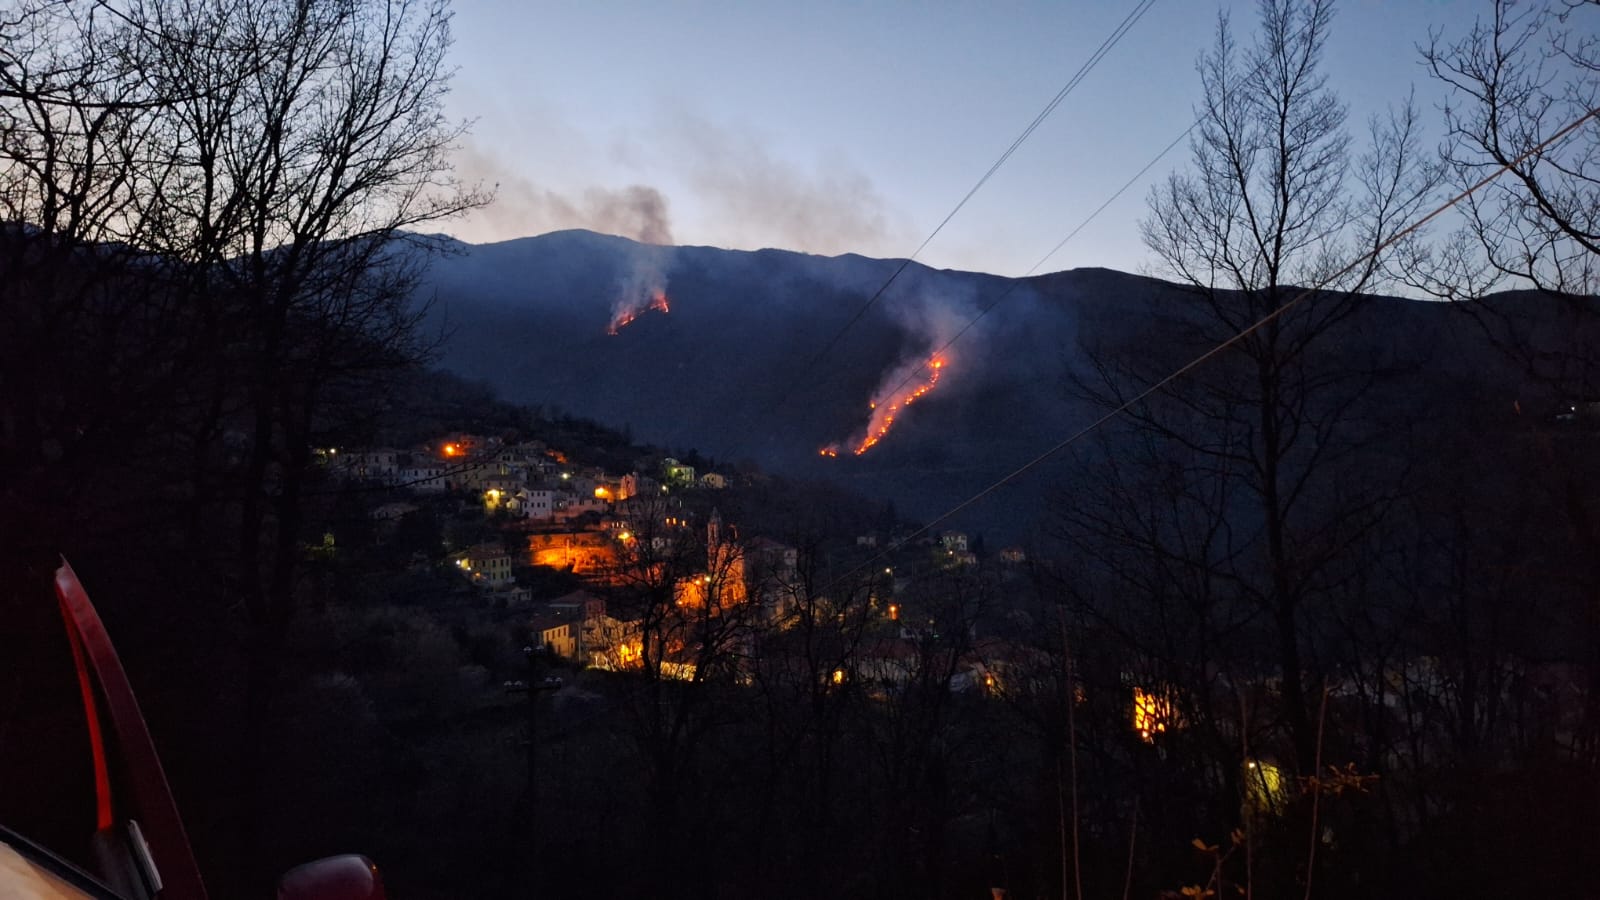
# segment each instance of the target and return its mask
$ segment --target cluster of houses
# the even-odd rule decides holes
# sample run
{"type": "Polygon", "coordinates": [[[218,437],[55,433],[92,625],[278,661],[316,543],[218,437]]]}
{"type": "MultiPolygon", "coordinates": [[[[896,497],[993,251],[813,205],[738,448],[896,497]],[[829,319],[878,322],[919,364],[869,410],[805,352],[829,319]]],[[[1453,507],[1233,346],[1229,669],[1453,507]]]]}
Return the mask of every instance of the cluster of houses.
{"type": "MultiPolygon", "coordinates": [[[[534,608],[532,630],[539,644],[577,663],[615,669],[638,655],[639,623],[607,613],[605,601],[595,593],[582,591],[538,603],[516,579],[516,568],[542,566],[572,572],[594,585],[614,584],[643,557],[660,554],[699,539],[694,515],[682,501],[682,492],[725,490],[729,479],[719,472],[697,473],[694,467],[673,458],[644,461],[620,477],[597,467],[573,465],[564,453],[539,441],[513,443],[461,433],[427,446],[403,450],[389,448],[322,451],[327,466],[347,480],[404,490],[421,496],[451,493],[481,506],[485,514],[501,522],[505,540],[471,546],[451,556],[461,575],[496,602],[509,606],[534,608]]],[[[764,538],[739,542],[713,511],[698,552],[707,558],[706,572],[679,579],[672,592],[679,606],[705,604],[713,593],[717,603],[749,605],[762,622],[777,622],[787,614],[795,590],[798,556],[796,549],[764,538]]],[[[417,505],[393,500],[372,510],[374,519],[394,520],[417,510],[417,505]]]]}
{"type": "Polygon", "coordinates": [[[321,453],[329,466],[348,479],[408,490],[423,495],[455,491],[480,495],[487,512],[537,523],[567,523],[588,514],[604,514],[614,502],[680,488],[726,489],[729,479],[720,473],[708,472],[697,476],[695,468],[670,457],[660,461],[655,474],[644,474],[637,470],[615,478],[600,468],[569,465],[566,455],[537,440],[510,444],[494,438],[457,435],[433,445],[406,450],[388,448],[340,451],[332,448],[321,453]]]}
{"type": "MultiPolygon", "coordinates": [[[[728,478],[717,472],[702,473],[674,458],[643,460],[623,476],[571,463],[564,453],[537,441],[511,443],[460,433],[423,448],[324,451],[325,462],[346,479],[410,492],[418,504],[429,494],[452,494],[500,523],[502,540],[463,548],[450,558],[461,576],[495,604],[526,610],[530,643],[577,665],[613,670],[630,668],[648,654],[668,676],[693,677],[696,638],[684,630],[675,635],[647,610],[608,608],[609,590],[684,549],[702,567],[669,575],[671,604],[682,622],[736,614],[746,634],[781,630],[801,597],[798,550],[762,536],[741,540],[714,509],[702,524],[694,511],[710,504],[683,502],[688,492],[726,489],[728,478]],[[517,570],[532,566],[558,569],[580,576],[589,587],[549,599],[537,599],[517,579],[517,570]]],[[[852,651],[850,662],[830,676],[886,684],[907,681],[923,661],[917,626],[903,612],[892,576],[874,602],[882,627],[852,651]]],[[[953,688],[995,689],[1006,656],[990,641],[957,660],[953,688]]],[[[979,561],[965,534],[951,531],[925,539],[930,559],[944,569],[972,565],[979,561]]],[[[417,505],[396,499],[372,510],[375,518],[396,519],[417,509],[417,505]]],[[[877,550],[879,536],[863,535],[855,542],[862,550],[877,550]]],[[[1022,562],[1021,550],[1002,551],[1004,562],[1022,562]]]]}
{"type": "MultiPolygon", "coordinates": [[[[490,602],[523,612],[530,643],[576,665],[607,670],[628,670],[649,657],[663,677],[693,678],[706,622],[738,620],[739,642],[764,633],[777,643],[803,596],[797,548],[761,537],[740,540],[713,507],[703,524],[695,512],[712,504],[683,502],[688,492],[726,489],[725,475],[700,472],[674,458],[641,460],[629,473],[617,477],[599,468],[573,465],[563,453],[536,441],[513,443],[457,434],[434,445],[410,449],[324,450],[326,464],[350,480],[402,489],[416,501],[389,500],[370,511],[375,520],[396,520],[417,510],[428,494],[452,494],[500,523],[502,540],[468,547],[450,557],[459,574],[490,602]],[[530,566],[556,568],[579,576],[588,587],[538,601],[515,573],[530,566]],[[608,589],[642,576],[656,578],[667,611],[611,608],[608,589]]],[[[1029,688],[1039,677],[1054,678],[1054,665],[1037,647],[992,636],[945,644],[927,641],[901,579],[886,567],[883,587],[873,594],[873,613],[879,621],[822,676],[835,683],[858,681],[872,690],[907,684],[929,668],[947,673],[951,690],[992,693],[1029,688]]],[[[1185,727],[1179,695],[1170,687],[1143,687],[1129,680],[1130,727],[1145,742],[1185,727]]],[[[918,540],[926,552],[910,554],[946,571],[976,565],[980,559],[964,533],[948,531],[918,540]]],[[[1382,700],[1392,706],[1400,696],[1442,694],[1436,671],[1426,668],[1406,672],[1382,700]]],[[[1573,678],[1538,685],[1555,706],[1570,707],[1573,678]]],[[[905,541],[868,533],[855,539],[862,552],[905,546],[905,541]]],[[[1006,548],[995,556],[1003,568],[1025,562],[1021,548],[1006,548]]],[[[747,643],[733,649],[732,656],[753,661],[761,650],[747,643]]],[[[1343,697],[1348,685],[1330,684],[1330,696],[1343,697]]]]}
{"type": "Polygon", "coordinates": [[[638,664],[648,651],[669,675],[693,677],[693,666],[684,659],[695,654],[693,623],[736,616],[742,626],[773,627],[787,620],[800,594],[797,549],[763,537],[739,542],[714,510],[704,530],[704,544],[693,549],[696,560],[704,553],[704,566],[685,571],[667,561],[676,551],[699,540],[699,533],[678,516],[661,516],[662,505],[639,506],[609,518],[605,530],[559,539],[587,538],[579,546],[536,549],[551,542],[549,534],[529,537],[534,561],[555,554],[571,554],[573,572],[583,562],[591,585],[613,584],[636,577],[659,581],[658,603],[669,608],[612,610],[602,595],[586,588],[536,605],[528,627],[532,643],[580,665],[616,671],[638,664]],[[661,521],[646,525],[642,517],[650,514],[661,521]]]}

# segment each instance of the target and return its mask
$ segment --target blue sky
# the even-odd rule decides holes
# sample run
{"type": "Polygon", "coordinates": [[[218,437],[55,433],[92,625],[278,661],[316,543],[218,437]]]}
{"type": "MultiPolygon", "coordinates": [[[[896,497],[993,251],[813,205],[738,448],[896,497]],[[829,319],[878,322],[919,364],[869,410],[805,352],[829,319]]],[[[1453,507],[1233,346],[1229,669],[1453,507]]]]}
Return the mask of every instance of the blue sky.
{"type": "MultiPolygon", "coordinates": [[[[576,2],[556,3],[462,0],[456,4],[454,62],[458,69],[448,112],[475,124],[457,159],[459,175],[500,185],[496,205],[446,229],[470,241],[502,240],[567,227],[585,227],[688,244],[898,256],[909,255],[1137,3],[1115,2],[576,2]]],[[[1017,275],[1027,270],[1190,123],[1199,91],[1194,60],[1212,38],[1219,9],[1227,9],[1241,33],[1254,28],[1255,4],[1159,0],[919,258],[930,265],[1017,275]]],[[[1415,48],[1436,28],[1455,36],[1487,9],[1487,0],[1345,0],[1339,8],[1324,65],[1331,83],[1349,104],[1351,131],[1414,88],[1436,139],[1442,95],[1423,69],[1415,48]]],[[[1181,145],[1043,267],[1042,272],[1092,265],[1143,272],[1150,264],[1137,232],[1150,184],[1188,162],[1181,145]]]]}

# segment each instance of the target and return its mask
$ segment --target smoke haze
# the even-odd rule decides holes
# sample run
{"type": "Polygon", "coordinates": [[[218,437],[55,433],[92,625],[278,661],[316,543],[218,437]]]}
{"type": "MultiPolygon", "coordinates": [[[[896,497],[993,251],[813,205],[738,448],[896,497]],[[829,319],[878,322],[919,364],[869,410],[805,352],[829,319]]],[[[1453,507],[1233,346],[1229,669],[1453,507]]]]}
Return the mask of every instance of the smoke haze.
{"type": "MultiPolygon", "coordinates": [[[[888,311],[909,339],[900,355],[885,369],[868,402],[870,416],[866,424],[844,441],[828,444],[821,451],[823,456],[836,456],[843,452],[861,455],[885,439],[911,406],[938,388],[945,376],[960,377],[960,367],[949,344],[973,314],[972,298],[912,286],[889,303],[888,311]]],[[[969,340],[964,349],[976,359],[983,355],[969,340]]]]}
{"type": "Polygon", "coordinates": [[[479,182],[494,188],[495,202],[452,229],[458,238],[471,242],[488,242],[572,228],[581,228],[626,237],[646,244],[669,245],[674,243],[667,198],[656,188],[637,184],[620,188],[588,187],[573,195],[539,186],[488,153],[469,144],[456,152],[456,175],[465,182],[479,182]]]}
{"type": "Polygon", "coordinates": [[[905,250],[889,246],[892,236],[884,199],[867,176],[840,158],[823,160],[808,168],[781,157],[769,144],[753,133],[719,125],[691,113],[682,113],[666,121],[654,139],[665,144],[698,201],[706,206],[707,231],[714,245],[752,249],[775,247],[825,255],[854,252],[871,255],[905,250]]]}
{"type": "Polygon", "coordinates": [[[871,179],[841,155],[803,163],[784,157],[781,148],[746,128],[713,122],[691,111],[663,112],[653,124],[603,140],[587,142],[592,150],[586,160],[547,163],[548,177],[531,178],[517,162],[498,156],[469,139],[454,155],[456,174],[462,181],[494,188],[495,201],[448,229],[458,238],[476,244],[573,228],[583,228],[652,244],[690,243],[742,249],[778,248],[823,255],[854,253],[883,256],[906,252],[911,231],[896,219],[871,179]]]}

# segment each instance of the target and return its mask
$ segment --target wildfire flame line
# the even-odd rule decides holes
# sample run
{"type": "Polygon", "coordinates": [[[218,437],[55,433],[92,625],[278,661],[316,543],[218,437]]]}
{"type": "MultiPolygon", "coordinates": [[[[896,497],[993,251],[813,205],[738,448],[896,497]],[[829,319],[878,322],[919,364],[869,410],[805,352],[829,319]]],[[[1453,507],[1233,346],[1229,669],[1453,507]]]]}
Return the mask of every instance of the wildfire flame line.
{"type": "Polygon", "coordinates": [[[615,335],[645,312],[656,311],[666,314],[670,312],[669,302],[665,292],[656,292],[647,304],[622,310],[612,320],[607,329],[607,334],[615,335]]]}
{"type": "MultiPolygon", "coordinates": [[[[929,373],[925,380],[895,397],[882,410],[878,400],[869,401],[869,407],[873,412],[866,435],[850,452],[859,457],[878,444],[892,429],[898,415],[907,407],[934,389],[942,376],[946,360],[936,355],[924,365],[929,373]]],[[[819,455],[826,457],[837,457],[843,448],[836,442],[820,449],[819,455]]]]}

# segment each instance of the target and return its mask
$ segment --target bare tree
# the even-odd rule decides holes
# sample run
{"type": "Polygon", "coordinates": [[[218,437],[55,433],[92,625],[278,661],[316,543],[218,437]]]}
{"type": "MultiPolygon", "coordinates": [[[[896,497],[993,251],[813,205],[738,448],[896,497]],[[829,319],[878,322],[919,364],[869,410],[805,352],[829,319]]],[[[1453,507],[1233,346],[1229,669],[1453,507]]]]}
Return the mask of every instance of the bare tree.
{"type": "MultiPolygon", "coordinates": [[[[1516,363],[1534,387],[1530,414],[1561,403],[1567,425],[1536,419],[1545,471],[1536,483],[1553,512],[1562,518],[1585,563],[1574,575],[1584,596],[1580,617],[1590,648],[1600,648],[1600,530],[1591,485],[1595,476],[1593,429],[1589,427],[1590,401],[1600,396],[1600,310],[1594,298],[1600,291],[1600,38],[1594,36],[1600,5],[1580,2],[1518,4],[1494,0],[1489,13],[1453,44],[1436,34],[1422,53],[1433,75],[1452,90],[1444,115],[1448,130],[1443,155],[1454,180],[1466,186],[1504,169],[1505,173],[1465,201],[1466,224],[1443,246],[1415,250],[1412,283],[1435,296],[1462,301],[1498,347],[1516,363]],[[1535,291],[1492,296],[1497,287],[1530,287],[1535,291]]],[[[1590,649],[1586,715],[1574,749],[1592,761],[1600,752],[1600,649],[1590,649]]]]}
{"type": "MultiPolygon", "coordinates": [[[[1351,467],[1374,426],[1357,421],[1357,403],[1378,374],[1368,362],[1337,358],[1326,349],[1335,334],[1354,326],[1363,294],[1385,285],[1382,250],[1410,221],[1435,187],[1434,172],[1420,153],[1417,114],[1409,102],[1369,124],[1368,148],[1358,155],[1346,130],[1346,111],[1321,70],[1321,56],[1334,16],[1330,0],[1261,0],[1259,33],[1253,46],[1241,46],[1226,15],[1219,20],[1215,43],[1198,64],[1203,94],[1191,173],[1174,175],[1152,193],[1143,235],[1164,273],[1178,278],[1198,303],[1179,315],[1198,349],[1246,333],[1228,354],[1135,414],[1141,424],[1197,454],[1188,478],[1237,480],[1245,501],[1229,510],[1227,535],[1232,543],[1217,561],[1232,590],[1269,617],[1282,685],[1282,711],[1295,756],[1304,771],[1314,758],[1315,730],[1305,700],[1305,616],[1317,575],[1377,515],[1376,499],[1336,490],[1333,480],[1351,467]]],[[[1136,388],[1154,379],[1132,367],[1119,382],[1136,388]]]]}
{"type": "Polygon", "coordinates": [[[261,762],[262,724],[298,595],[312,445],[336,435],[350,400],[379,388],[386,374],[417,364],[429,350],[412,296],[422,259],[410,230],[476,206],[486,198],[451,179],[447,153],[462,131],[444,118],[450,14],[447,0],[347,0],[333,3],[142,0],[85,4],[21,0],[0,16],[0,212],[11,224],[6,248],[28,276],[4,290],[7,350],[0,450],[32,470],[77,477],[96,445],[147,455],[158,498],[188,502],[189,558],[202,574],[222,578],[223,600],[246,615],[249,670],[240,767],[249,795],[261,762]],[[72,348],[59,362],[51,348],[72,348]]]}
{"type": "Polygon", "coordinates": [[[661,896],[691,895],[713,876],[714,860],[708,848],[719,790],[729,774],[713,765],[711,755],[723,749],[717,740],[742,720],[747,662],[761,618],[748,589],[745,546],[715,512],[703,530],[690,525],[681,507],[669,505],[663,498],[647,496],[628,501],[628,528],[620,550],[608,606],[632,624],[624,639],[627,649],[617,654],[622,708],[621,731],[637,755],[644,796],[644,828],[650,842],[638,876],[661,896]]]}
{"type": "Polygon", "coordinates": [[[1453,91],[1444,111],[1448,133],[1443,155],[1457,182],[1467,185],[1503,168],[1509,173],[1464,201],[1469,234],[1492,270],[1559,293],[1595,293],[1600,277],[1600,127],[1593,120],[1547,147],[1542,146],[1573,124],[1600,111],[1600,45],[1593,28],[1600,9],[1585,3],[1536,3],[1524,5],[1494,0],[1487,20],[1478,20],[1465,37],[1447,45],[1437,33],[1423,53],[1433,75],[1453,91]]]}

